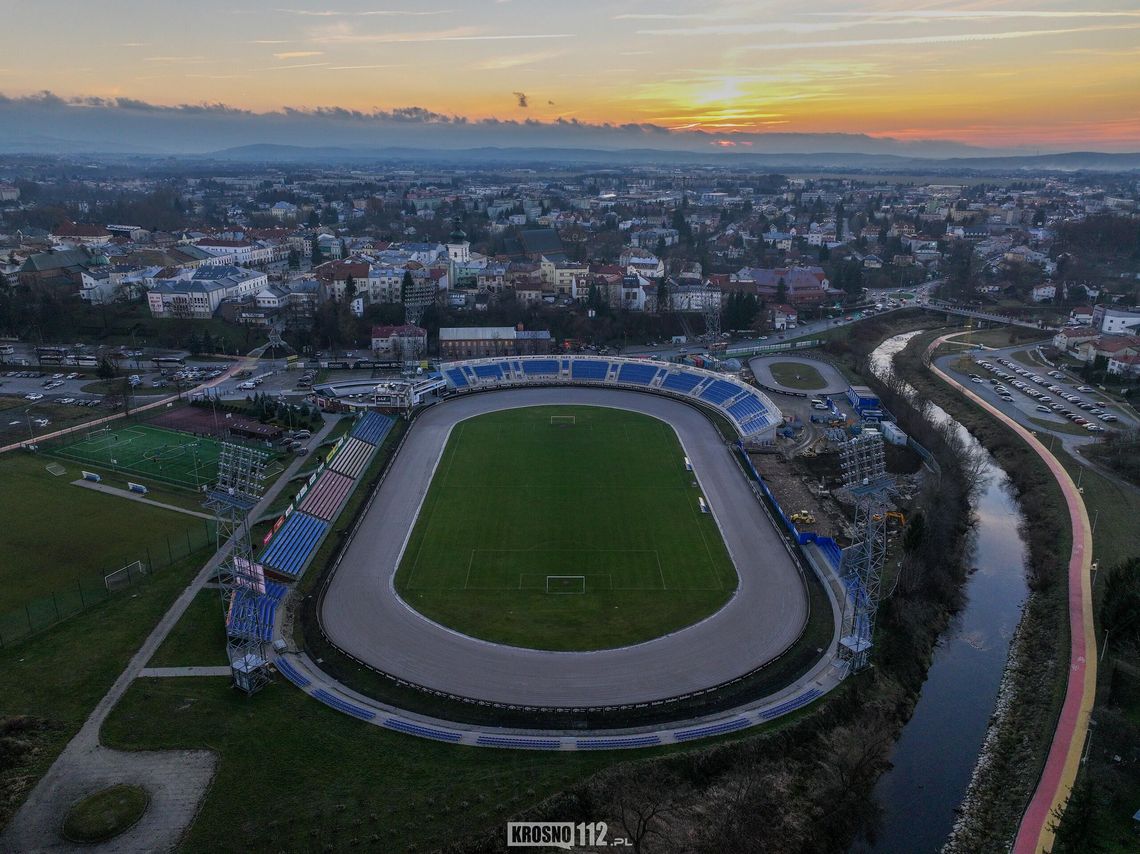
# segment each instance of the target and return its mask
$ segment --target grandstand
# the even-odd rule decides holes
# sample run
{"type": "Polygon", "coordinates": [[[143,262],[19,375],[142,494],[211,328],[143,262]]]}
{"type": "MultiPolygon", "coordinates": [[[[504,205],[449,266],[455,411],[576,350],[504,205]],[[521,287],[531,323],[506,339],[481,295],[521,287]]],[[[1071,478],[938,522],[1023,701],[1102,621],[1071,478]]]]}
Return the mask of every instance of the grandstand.
{"type": "MultiPolygon", "coordinates": [[[[291,580],[299,578],[316,552],[331,522],[339,512],[351,491],[356,479],[365,469],[395,422],[392,418],[371,411],[359,418],[346,441],[339,445],[328,467],[322,467],[305,488],[295,511],[291,507],[283,524],[279,520],[258,560],[271,574],[291,580]]],[[[262,603],[258,607],[271,607],[262,603]]]]}
{"type": "Polygon", "coordinates": [[[442,374],[450,391],[454,393],[532,385],[566,384],[638,389],[686,399],[715,409],[728,418],[744,441],[750,444],[766,444],[772,442],[783,419],[779,409],[764,393],[731,376],[684,365],[618,357],[576,356],[523,356],[507,358],[491,358],[449,363],[443,366],[442,374]]]}

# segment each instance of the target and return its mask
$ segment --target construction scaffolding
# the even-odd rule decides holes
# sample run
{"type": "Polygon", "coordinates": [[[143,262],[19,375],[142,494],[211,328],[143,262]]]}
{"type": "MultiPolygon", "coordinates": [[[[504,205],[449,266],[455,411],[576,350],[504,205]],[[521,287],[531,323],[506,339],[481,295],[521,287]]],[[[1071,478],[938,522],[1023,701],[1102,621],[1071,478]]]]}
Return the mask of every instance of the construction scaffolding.
{"type": "Polygon", "coordinates": [[[886,556],[886,492],[893,482],[886,472],[882,436],[876,431],[866,430],[839,445],[839,453],[845,486],[855,498],[852,544],[842,552],[840,573],[847,591],[840,642],[840,653],[848,665],[848,672],[857,672],[868,666],[881,590],[881,578],[886,556]]]}
{"type": "Polygon", "coordinates": [[[227,636],[227,654],[235,686],[250,695],[269,682],[267,647],[273,625],[265,625],[267,614],[273,610],[265,608],[266,584],[263,568],[253,560],[254,549],[250,536],[248,515],[261,499],[269,454],[246,446],[223,442],[218,463],[218,480],[208,491],[204,506],[214,513],[217,526],[218,551],[231,546],[218,568],[216,579],[220,585],[227,636]]]}

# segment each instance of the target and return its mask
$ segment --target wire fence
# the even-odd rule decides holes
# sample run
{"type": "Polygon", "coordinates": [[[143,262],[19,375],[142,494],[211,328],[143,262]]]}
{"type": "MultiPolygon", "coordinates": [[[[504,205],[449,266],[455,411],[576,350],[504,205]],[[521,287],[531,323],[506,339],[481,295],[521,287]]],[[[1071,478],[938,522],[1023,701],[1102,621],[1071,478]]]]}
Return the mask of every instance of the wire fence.
{"type": "Polygon", "coordinates": [[[202,527],[192,526],[182,535],[168,536],[124,557],[121,564],[107,568],[102,572],[90,572],[78,576],[72,585],[27,601],[20,607],[0,614],[0,648],[8,647],[67,619],[120,596],[156,573],[198,552],[216,547],[216,528],[213,520],[202,520],[202,527]]]}

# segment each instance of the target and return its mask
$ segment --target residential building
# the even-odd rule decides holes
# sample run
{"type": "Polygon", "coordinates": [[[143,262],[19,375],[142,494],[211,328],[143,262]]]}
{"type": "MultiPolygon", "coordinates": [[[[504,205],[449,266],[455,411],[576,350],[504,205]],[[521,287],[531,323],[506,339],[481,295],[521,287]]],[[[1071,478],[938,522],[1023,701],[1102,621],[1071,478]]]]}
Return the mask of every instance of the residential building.
{"type": "Polygon", "coordinates": [[[372,349],[377,358],[391,357],[408,360],[417,358],[426,352],[427,340],[427,331],[420,327],[412,324],[373,326],[371,335],[372,349]]]}
{"type": "Polygon", "coordinates": [[[1100,332],[1111,335],[1130,333],[1140,329],[1140,311],[1119,309],[1104,305],[1096,305],[1093,309],[1092,323],[1100,332]]]}

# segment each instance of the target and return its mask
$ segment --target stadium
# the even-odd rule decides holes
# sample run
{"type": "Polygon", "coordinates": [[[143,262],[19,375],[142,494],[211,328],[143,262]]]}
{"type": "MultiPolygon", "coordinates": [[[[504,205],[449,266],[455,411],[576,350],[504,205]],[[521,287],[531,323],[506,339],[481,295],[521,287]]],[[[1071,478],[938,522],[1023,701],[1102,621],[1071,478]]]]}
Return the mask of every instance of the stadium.
{"type": "MultiPolygon", "coordinates": [[[[278,650],[276,668],[307,693],[344,713],[392,729],[450,743],[536,749],[639,747],[682,742],[755,726],[808,705],[843,678],[833,663],[841,620],[835,579],[807,560],[773,514],[745,451],[771,442],[783,419],[778,408],[759,390],[734,378],[693,367],[626,358],[565,356],[484,359],[444,364],[445,395],[417,414],[318,590],[316,609],[321,633],[340,653],[402,688],[443,700],[433,715],[376,699],[340,683],[307,653],[278,650]],[[828,647],[801,644],[812,608],[831,631],[828,647]]],[[[287,577],[300,577],[327,525],[302,513],[292,516],[260,559],[270,571],[289,552],[287,577]]],[[[366,415],[356,432],[384,416],[366,415]]]]}

